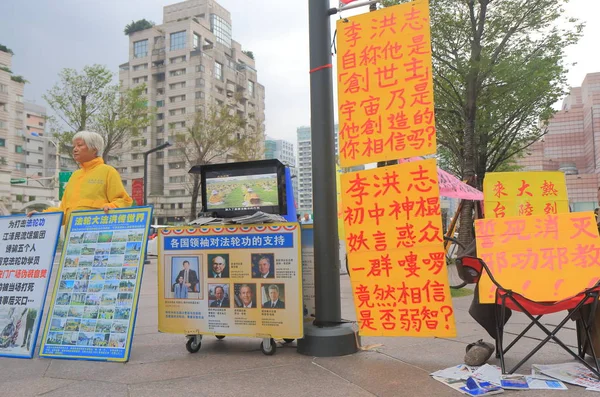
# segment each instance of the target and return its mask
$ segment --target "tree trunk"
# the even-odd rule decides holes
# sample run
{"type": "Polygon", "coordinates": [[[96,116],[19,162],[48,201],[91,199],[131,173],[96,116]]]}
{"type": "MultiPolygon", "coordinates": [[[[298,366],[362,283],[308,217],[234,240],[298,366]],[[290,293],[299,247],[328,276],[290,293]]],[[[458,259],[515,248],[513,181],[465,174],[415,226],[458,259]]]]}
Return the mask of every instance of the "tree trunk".
{"type": "Polygon", "coordinates": [[[200,177],[197,173],[193,177],[193,181],[192,192],[190,216],[190,221],[196,219],[198,215],[197,208],[198,198],[200,190],[200,177]]]}
{"type": "Polygon", "coordinates": [[[82,94],[81,99],[81,123],[79,131],[83,131],[86,129],[87,109],[87,103],[86,105],[87,96],[82,94]]]}

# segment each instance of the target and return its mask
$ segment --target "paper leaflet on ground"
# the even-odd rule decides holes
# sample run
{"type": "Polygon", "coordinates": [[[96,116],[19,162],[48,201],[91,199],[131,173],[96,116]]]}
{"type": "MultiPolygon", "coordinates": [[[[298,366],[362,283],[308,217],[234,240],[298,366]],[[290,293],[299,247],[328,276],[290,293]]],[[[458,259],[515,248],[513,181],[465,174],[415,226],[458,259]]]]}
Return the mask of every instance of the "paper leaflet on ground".
{"type": "MultiPolygon", "coordinates": [[[[460,363],[459,365],[436,371],[429,374],[436,380],[452,388],[465,394],[474,395],[488,395],[497,393],[496,389],[488,390],[479,394],[475,391],[468,392],[460,389],[467,386],[467,380],[470,378],[476,379],[479,384],[491,388],[490,386],[498,386],[508,390],[568,390],[564,383],[551,376],[542,375],[541,371],[555,369],[557,365],[551,365],[547,366],[541,365],[534,366],[531,375],[511,374],[502,374],[500,367],[493,365],[486,364],[480,367],[471,367],[460,363]]],[[[587,390],[600,391],[600,388],[595,389],[592,387],[587,390]]],[[[571,364],[562,364],[558,366],[570,365],[571,364]]]]}
{"type": "Polygon", "coordinates": [[[590,370],[583,365],[578,363],[562,363],[564,364],[546,365],[540,365],[534,364],[533,366],[536,371],[548,376],[559,380],[568,383],[592,389],[595,391],[600,390],[600,382],[593,374],[590,370]]]}
{"type": "Polygon", "coordinates": [[[461,393],[473,396],[490,395],[503,393],[503,389],[488,382],[477,382],[474,378],[470,377],[465,380],[459,379],[445,378],[437,376],[432,376],[433,379],[442,383],[461,393]]]}

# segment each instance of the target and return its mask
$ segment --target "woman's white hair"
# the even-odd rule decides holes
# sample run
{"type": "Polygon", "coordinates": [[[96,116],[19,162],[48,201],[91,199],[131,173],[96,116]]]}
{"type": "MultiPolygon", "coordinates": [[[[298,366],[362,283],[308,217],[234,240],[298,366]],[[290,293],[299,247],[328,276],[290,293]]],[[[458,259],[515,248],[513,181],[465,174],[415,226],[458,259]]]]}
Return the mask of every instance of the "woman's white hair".
{"type": "Polygon", "coordinates": [[[90,149],[97,151],[97,157],[102,157],[103,152],[104,148],[104,142],[103,137],[99,134],[95,132],[89,131],[78,131],[73,137],[72,142],[78,139],[82,139],[88,147],[90,149]]]}

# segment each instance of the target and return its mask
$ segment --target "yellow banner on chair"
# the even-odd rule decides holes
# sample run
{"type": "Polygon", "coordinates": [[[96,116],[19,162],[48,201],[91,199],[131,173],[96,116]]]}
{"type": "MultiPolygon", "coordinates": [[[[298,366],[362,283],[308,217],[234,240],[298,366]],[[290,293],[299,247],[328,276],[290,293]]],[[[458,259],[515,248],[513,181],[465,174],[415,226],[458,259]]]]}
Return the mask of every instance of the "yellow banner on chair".
{"type": "MultiPolygon", "coordinates": [[[[494,218],[477,220],[475,226],[478,256],[486,263],[499,284],[536,302],[547,302],[558,301],[575,295],[587,288],[591,287],[600,280],[600,240],[593,212],[581,212],[521,217],[494,218]]],[[[479,281],[480,303],[494,303],[496,287],[485,273],[479,281]]]]}
{"type": "Polygon", "coordinates": [[[526,216],[563,213],[569,212],[565,173],[557,171],[555,172],[509,172],[487,173],[484,180],[484,196],[485,218],[499,218],[515,216],[526,216]]]}

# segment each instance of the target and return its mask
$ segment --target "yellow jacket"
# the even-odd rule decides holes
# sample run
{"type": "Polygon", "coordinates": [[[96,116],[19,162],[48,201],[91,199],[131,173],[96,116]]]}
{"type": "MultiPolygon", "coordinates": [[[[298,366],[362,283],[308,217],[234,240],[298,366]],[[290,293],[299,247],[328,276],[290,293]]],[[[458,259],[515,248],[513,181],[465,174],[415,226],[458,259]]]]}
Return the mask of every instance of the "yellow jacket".
{"type": "Polygon", "coordinates": [[[98,157],[88,162],[83,163],[81,168],[74,172],[70,178],[65,189],[60,206],[47,208],[44,212],[64,212],[63,222],[66,224],[72,211],[100,209],[107,205],[112,208],[117,208],[130,207],[133,201],[124,188],[121,178],[117,170],[111,166],[104,164],[102,157],[98,157]]]}

